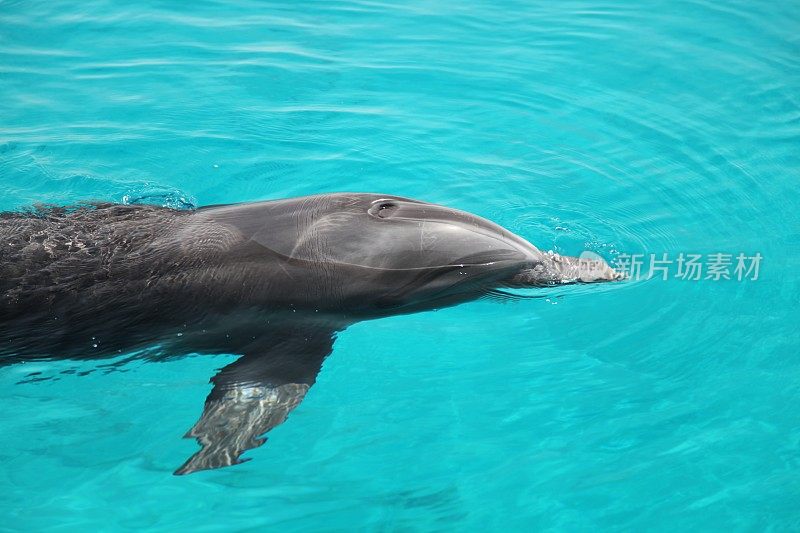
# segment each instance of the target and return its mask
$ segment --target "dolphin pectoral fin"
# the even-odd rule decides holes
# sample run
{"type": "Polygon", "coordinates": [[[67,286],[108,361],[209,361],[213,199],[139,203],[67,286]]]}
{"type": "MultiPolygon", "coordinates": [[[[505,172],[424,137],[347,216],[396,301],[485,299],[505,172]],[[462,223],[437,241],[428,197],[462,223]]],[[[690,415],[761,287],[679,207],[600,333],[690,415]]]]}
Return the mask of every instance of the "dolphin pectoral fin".
{"type": "Polygon", "coordinates": [[[212,380],[214,386],[206,401],[202,416],[184,437],[196,439],[201,448],[173,473],[180,475],[242,463],[240,457],[245,451],[262,445],[266,440],[263,434],[285,421],[289,413],[300,403],[315,380],[324,359],[331,351],[334,338],[332,330],[318,331],[293,328],[270,336],[265,342],[258,342],[247,349],[246,355],[221,370],[212,380]]]}
{"type": "Polygon", "coordinates": [[[187,438],[195,438],[202,448],[188,459],[174,474],[181,475],[203,470],[214,469],[241,463],[246,461],[238,458],[246,451],[262,445],[266,439],[260,436],[285,421],[289,412],[301,402],[310,386],[306,384],[295,384],[291,383],[277,386],[264,385],[235,387],[226,391],[220,398],[207,401],[202,416],[186,435],[187,438]]]}

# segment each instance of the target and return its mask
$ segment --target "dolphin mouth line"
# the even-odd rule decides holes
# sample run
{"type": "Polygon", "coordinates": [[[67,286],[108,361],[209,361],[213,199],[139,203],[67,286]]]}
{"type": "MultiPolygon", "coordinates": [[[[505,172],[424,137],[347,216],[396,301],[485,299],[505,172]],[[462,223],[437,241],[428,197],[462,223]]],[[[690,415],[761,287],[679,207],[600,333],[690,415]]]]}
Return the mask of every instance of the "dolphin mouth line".
{"type": "MultiPolygon", "coordinates": [[[[501,263],[513,261],[508,259],[499,259],[483,262],[470,262],[462,260],[468,258],[463,258],[448,264],[434,265],[415,267],[391,268],[340,261],[330,261],[334,264],[349,267],[361,268],[370,270],[390,272],[407,272],[431,270],[444,270],[458,268],[477,267],[490,266],[501,263]]],[[[276,256],[292,264],[313,264],[323,262],[316,260],[308,259],[300,257],[293,257],[280,252],[272,248],[267,247],[255,240],[249,239],[252,242],[276,256]]],[[[520,262],[519,259],[514,262],[520,262]]]]}
{"type": "MultiPolygon", "coordinates": [[[[385,301],[402,302],[387,307],[398,309],[413,307],[414,302],[403,302],[402,296],[410,287],[412,292],[414,286],[424,282],[428,282],[461,268],[472,266],[498,266],[488,271],[477,275],[470,276],[454,282],[436,292],[428,294],[425,299],[426,303],[444,301],[458,292],[453,292],[453,288],[470,287],[481,293],[487,293],[504,284],[505,275],[509,274],[507,269],[501,269],[503,264],[514,267],[513,272],[519,272],[518,260],[499,260],[486,263],[460,264],[429,268],[427,273],[416,277],[391,293],[384,296],[385,301]]],[[[466,294],[471,291],[461,291],[466,294]]],[[[406,269],[410,270],[423,270],[421,269],[406,269]]]]}

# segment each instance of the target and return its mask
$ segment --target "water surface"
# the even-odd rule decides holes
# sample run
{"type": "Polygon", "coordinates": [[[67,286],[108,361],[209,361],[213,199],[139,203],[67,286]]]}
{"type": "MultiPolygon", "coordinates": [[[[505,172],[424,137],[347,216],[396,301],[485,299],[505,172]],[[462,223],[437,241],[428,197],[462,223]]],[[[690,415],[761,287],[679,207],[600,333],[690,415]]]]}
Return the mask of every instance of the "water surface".
{"type": "Polygon", "coordinates": [[[94,199],[133,201],[147,197],[176,207],[277,198],[330,191],[376,191],[414,197],[475,212],[510,228],[542,248],[575,255],[587,249],[613,260],[623,254],[763,254],[758,280],[634,280],[621,286],[550,290],[545,298],[504,304],[484,301],[435,312],[359,324],[342,334],[308,398],[245,465],[183,477],[170,474],[196,447],[181,437],[199,415],[212,373],[233,357],[195,357],[161,363],[40,363],[0,368],[0,492],[4,527],[14,530],[252,530],[269,526],[291,530],[429,531],[433,530],[614,529],[797,530],[800,526],[800,337],[797,326],[800,208],[800,3],[739,1],[403,2],[115,2],[3,1],[0,7],[0,209],[94,199]]]}

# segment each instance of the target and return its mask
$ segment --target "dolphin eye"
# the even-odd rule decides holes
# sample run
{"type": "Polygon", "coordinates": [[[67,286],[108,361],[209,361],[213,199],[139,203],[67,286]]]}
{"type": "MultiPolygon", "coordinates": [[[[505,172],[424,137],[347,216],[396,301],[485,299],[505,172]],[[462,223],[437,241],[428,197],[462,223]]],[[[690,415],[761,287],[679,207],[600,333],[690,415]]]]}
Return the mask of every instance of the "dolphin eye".
{"type": "Polygon", "coordinates": [[[388,218],[398,209],[398,204],[391,201],[379,201],[372,205],[368,211],[370,215],[380,218],[388,218]]]}

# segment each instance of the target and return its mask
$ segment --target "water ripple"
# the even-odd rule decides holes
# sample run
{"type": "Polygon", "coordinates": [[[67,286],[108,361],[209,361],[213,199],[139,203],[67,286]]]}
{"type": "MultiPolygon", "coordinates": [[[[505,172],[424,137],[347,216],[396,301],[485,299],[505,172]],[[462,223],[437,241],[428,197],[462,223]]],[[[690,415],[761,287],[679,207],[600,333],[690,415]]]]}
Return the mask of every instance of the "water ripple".
{"type": "Polygon", "coordinates": [[[798,416],[797,305],[800,244],[797,178],[800,167],[800,84],[796,2],[583,0],[489,3],[351,0],[297,4],[248,0],[184,4],[10,1],[0,2],[0,210],[85,200],[147,202],[179,208],[342,190],[367,190],[405,195],[469,210],[502,224],[542,248],[574,255],[589,249],[611,260],[623,254],[763,253],[763,270],[757,282],[654,280],[540,290],[542,298],[500,303],[483,301],[445,311],[363,324],[344,332],[309,398],[258,452],[259,460],[204,477],[175,480],[164,473],[191,447],[178,439],[199,407],[218,362],[201,358],[126,366],[127,373],[58,374],[59,380],[18,383],[19,373],[0,371],[4,387],[2,508],[11,528],[39,531],[58,523],[77,529],[139,528],[179,530],[223,522],[229,530],[280,524],[296,529],[645,529],[662,528],[667,516],[675,529],[797,529],[798,416]]]}

